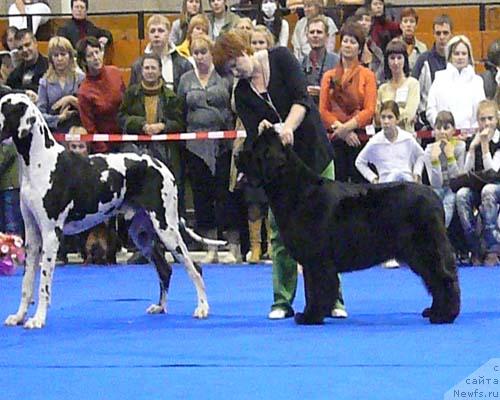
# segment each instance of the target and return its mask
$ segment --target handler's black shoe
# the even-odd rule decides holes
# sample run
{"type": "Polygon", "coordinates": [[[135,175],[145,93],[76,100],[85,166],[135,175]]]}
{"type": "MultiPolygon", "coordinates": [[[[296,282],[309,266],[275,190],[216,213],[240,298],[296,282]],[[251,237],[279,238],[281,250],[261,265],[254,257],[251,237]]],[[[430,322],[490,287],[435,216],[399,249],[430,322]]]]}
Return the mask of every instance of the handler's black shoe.
{"type": "Polygon", "coordinates": [[[290,310],[285,310],[281,308],[276,308],[272,310],[271,310],[269,314],[268,313],[268,318],[272,320],[277,320],[282,319],[289,318],[294,316],[294,312],[290,310]]]}

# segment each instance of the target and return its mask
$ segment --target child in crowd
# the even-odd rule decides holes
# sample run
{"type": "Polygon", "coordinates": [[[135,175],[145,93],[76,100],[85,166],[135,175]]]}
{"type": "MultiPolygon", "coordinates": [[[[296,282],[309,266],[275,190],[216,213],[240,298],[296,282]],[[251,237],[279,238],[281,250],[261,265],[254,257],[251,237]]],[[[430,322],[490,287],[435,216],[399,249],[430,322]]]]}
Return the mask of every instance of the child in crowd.
{"type": "Polygon", "coordinates": [[[457,177],[463,171],[465,156],[465,143],[455,137],[455,121],[452,113],[448,111],[440,111],[437,115],[434,130],[435,142],[430,144],[426,147],[424,161],[429,180],[431,185],[442,201],[445,213],[445,224],[447,228],[449,227],[454,213],[456,197],[449,184],[450,179],[457,177]]]}
{"type": "MultiPolygon", "coordinates": [[[[484,260],[484,265],[491,266],[500,264],[498,256],[500,249],[500,233],[497,225],[498,211],[498,205],[500,201],[500,180],[496,183],[489,183],[482,188],[480,193],[468,187],[463,187],[458,190],[456,199],[457,209],[468,246],[472,254],[472,265],[480,265],[484,260]],[[481,235],[479,231],[475,210],[479,210],[483,227],[481,235]],[[482,261],[481,238],[484,243],[486,255],[482,261]]],[[[491,170],[498,172],[500,168],[500,132],[498,128],[498,106],[496,102],[491,100],[482,100],[478,106],[477,117],[479,128],[471,143],[466,155],[464,172],[475,171],[475,172],[491,170]]]]}

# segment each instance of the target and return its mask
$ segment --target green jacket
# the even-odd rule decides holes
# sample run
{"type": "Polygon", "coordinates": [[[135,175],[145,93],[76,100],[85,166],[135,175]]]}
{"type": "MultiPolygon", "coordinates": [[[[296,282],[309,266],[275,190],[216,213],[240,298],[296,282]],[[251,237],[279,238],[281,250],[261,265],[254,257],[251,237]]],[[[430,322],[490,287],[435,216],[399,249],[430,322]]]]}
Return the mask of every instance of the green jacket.
{"type": "MultiPolygon", "coordinates": [[[[118,113],[118,122],[123,132],[129,134],[138,134],[143,133],[143,127],[146,121],[146,114],[144,101],[145,95],[140,83],[128,87],[126,91],[118,113]]],[[[171,90],[164,85],[160,92],[160,99],[157,112],[158,122],[165,123],[165,128],[164,133],[172,132],[175,133],[183,132],[184,127],[183,116],[183,104],[181,99],[171,90]]]]}
{"type": "Polygon", "coordinates": [[[15,146],[12,144],[0,144],[0,191],[19,188],[19,174],[17,152],[15,146]]]}

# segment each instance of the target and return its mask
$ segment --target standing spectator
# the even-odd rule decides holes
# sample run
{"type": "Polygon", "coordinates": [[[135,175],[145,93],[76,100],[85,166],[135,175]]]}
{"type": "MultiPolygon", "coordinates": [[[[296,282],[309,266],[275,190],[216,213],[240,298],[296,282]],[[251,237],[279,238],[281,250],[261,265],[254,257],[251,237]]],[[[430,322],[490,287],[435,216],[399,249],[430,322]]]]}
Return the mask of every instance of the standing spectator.
{"type": "Polygon", "coordinates": [[[409,61],[410,71],[412,70],[419,56],[427,50],[427,45],[416,38],[415,33],[418,22],[418,16],[415,9],[411,7],[404,7],[400,14],[400,28],[402,33],[401,38],[406,44],[409,61]]]}
{"type": "Polygon", "coordinates": [[[413,181],[420,182],[423,168],[423,161],[424,151],[416,140],[413,134],[405,131],[398,127],[398,121],[400,116],[398,107],[396,102],[390,100],[382,104],[380,111],[380,117],[382,130],[372,137],[358,156],[355,162],[356,167],[369,183],[382,183],[400,181],[413,181]],[[368,165],[371,164],[376,168],[376,173],[368,165]]]}
{"type": "Polygon", "coordinates": [[[84,78],[84,74],[78,68],[74,57],[75,51],[69,40],[63,37],[56,36],[49,41],[48,50],[49,67],[44,77],[40,79],[37,104],[51,130],[63,133],[67,133],[72,126],[80,125],[78,106],[77,92],[80,85],[84,78]]]}
{"type": "Polygon", "coordinates": [[[385,4],[385,0],[367,0],[367,5],[371,10],[373,18],[373,23],[371,31],[371,37],[380,48],[384,51],[386,46],[391,39],[401,35],[401,31],[398,23],[394,21],[389,20],[386,15],[385,4]]]}
{"type": "Polygon", "coordinates": [[[190,61],[194,66],[194,61],[191,56],[190,49],[191,39],[199,35],[208,35],[210,27],[210,24],[207,17],[203,14],[199,14],[192,17],[189,23],[185,39],[180,45],[176,47],[177,52],[190,61]]]}
{"type": "Polygon", "coordinates": [[[187,36],[188,29],[190,22],[193,17],[203,13],[203,8],[201,0],[182,0],[182,8],[180,18],[176,19],[172,24],[169,37],[169,41],[174,45],[178,46],[186,40],[187,36]]]}
{"type": "Polygon", "coordinates": [[[385,80],[384,71],[384,54],[380,47],[375,43],[370,34],[373,20],[370,9],[364,7],[359,7],[355,12],[355,14],[347,20],[360,24],[365,35],[365,42],[360,60],[361,64],[375,73],[377,80],[377,84],[381,84],[385,80]]]}
{"type": "Polygon", "coordinates": [[[429,90],[435,78],[436,72],[446,68],[446,47],[448,42],[451,37],[453,27],[451,19],[446,15],[438,15],[433,22],[433,27],[434,43],[431,50],[423,53],[418,59],[412,71],[412,76],[419,81],[420,89],[420,103],[418,109],[418,117],[416,129],[418,130],[431,126],[427,120],[426,113],[429,90]]]}
{"type": "Polygon", "coordinates": [[[220,34],[229,30],[233,28],[239,20],[239,16],[229,10],[225,0],[209,0],[209,5],[212,11],[209,15],[209,19],[211,24],[211,32],[210,36],[213,40],[217,38],[220,34]]]}
{"type": "Polygon", "coordinates": [[[21,54],[21,63],[12,71],[7,80],[7,85],[14,89],[24,90],[33,102],[37,103],[37,95],[40,78],[44,75],[47,70],[48,66],[47,58],[40,54],[38,50],[38,43],[32,32],[26,29],[22,29],[16,33],[16,40],[19,44],[19,50],[21,54]]]}
{"type": "Polygon", "coordinates": [[[319,109],[323,123],[331,133],[330,137],[333,141],[336,169],[336,178],[341,181],[363,182],[363,178],[354,166],[354,162],[361,148],[361,143],[358,137],[359,129],[364,128],[371,123],[375,113],[377,97],[376,79],[374,73],[367,68],[362,66],[359,61],[364,44],[364,34],[359,24],[347,23],[342,26],[341,31],[340,61],[335,68],[326,72],[323,76],[321,83],[319,109]]]}
{"type": "Polygon", "coordinates": [[[319,104],[320,84],[324,73],[337,65],[340,59],[337,54],[328,52],[326,48],[326,44],[328,37],[328,24],[326,19],[322,14],[318,16],[308,19],[307,28],[307,34],[308,42],[311,48],[310,53],[304,59],[302,63],[302,69],[305,73],[307,85],[307,90],[317,104],[319,104]]]}
{"type": "MultiPolygon", "coordinates": [[[[77,47],[77,59],[79,64],[85,72],[86,76],[78,91],[78,101],[80,116],[83,126],[89,134],[104,133],[117,133],[121,131],[117,121],[118,110],[121,104],[125,90],[125,86],[119,69],[114,66],[105,66],[103,60],[104,56],[104,52],[97,38],[92,37],[88,37],[79,41],[77,47]]],[[[110,150],[110,144],[102,142],[95,142],[92,147],[93,152],[106,152],[110,150]]]]}
{"type": "Polygon", "coordinates": [[[28,17],[20,15],[26,14],[31,15],[32,25],[31,29],[35,36],[39,26],[48,22],[49,18],[48,16],[40,15],[35,14],[51,14],[51,10],[47,1],[37,0],[15,0],[10,6],[8,10],[9,18],[9,26],[16,26],[19,30],[28,28],[28,17]]]}
{"type": "Polygon", "coordinates": [[[494,99],[500,87],[500,38],[491,43],[488,49],[487,58],[485,65],[486,71],[481,74],[483,81],[484,86],[485,94],[488,99],[494,99]]]}
{"type": "Polygon", "coordinates": [[[436,73],[436,78],[430,87],[426,113],[427,119],[433,126],[437,113],[442,110],[446,110],[451,111],[455,118],[457,128],[462,129],[469,129],[473,127],[477,127],[477,121],[476,116],[478,103],[485,98],[483,83],[482,79],[474,72],[474,62],[471,45],[469,40],[466,36],[460,35],[452,38],[448,43],[446,54],[447,65],[446,69],[436,73]]]}
{"type": "Polygon", "coordinates": [[[380,86],[378,90],[377,102],[378,108],[384,103],[389,100],[394,100],[398,105],[400,115],[399,120],[399,126],[403,129],[409,132],[415,132],[414,124],[420,97],[420,90],[418,81],[414,78],[409,76],[410,69],[408,56],[405,43],[399,39],[394,39],[386,46],[384,67],[385,69],[385,75],[389,80],[380,86]]]}
{"type": "MultiPolygon", "coordinates": [[[[304,3],[304,14],[306,15],[297,22],[291,40],[294,54],[299,61],[300,64],[309,53],[311,48],[308,42],[307,35],[307,20],[323,13],[323,5],[321,0],[306,0],[304,3]]],[[[338,31],[338,29],[333,20],[329,17],[325,16],[328,22],[328,38],[326,47],[329,52],[334,52],[335,46],[335,36],[338,31]]]]}
{"type": "MultiPolygon", "coordinates": [[[[235,90],[235,98],[237,113],[246,128],[247,136],[244,147],[250,148],[259,131],[277,124],[282,142],[293,146],[299,157],[314,171],[327,179],[334,179],[334,171],[331,150],[317,109],[307,93],[305,79],[299,64],[288,49],[279,46],[269,50],[254,53],[242,37],[235,33],[229,31],[218,40],[214,51],[217,67],[221,70],[228,71],[239,80],[235,90]]],[[[274,302],[268,315],[269,319],[282,319],[294,316],[293,303],[297,285],[297,263],[288,253],[281,239],[276,221],[270,212],[273,268],[273,284],[274,302]]],[[[331,316],[342,318],[347,317],[340,290],[337,298],[332,300],[331,316]]]]}
{"type": "Polygon", "coordinates": [[[448,111],[440,111],[437,116],[433,132],[435,137],[435,142],[428,144],[425,150],[424,162],[431,186],[441,199],[445,213],[445,226],[449,228],[454,213],[456,196],[450,187],[450,179],[456,178],[463,171],[465,158],[465,143],[455,137],[455,124],[453,114],[448,111]]]}
{"type": "Polygon", "coordinates": [[[273,35],[276,45],[287,47],[289,38],[289,24],[283,17],[278,0],[257,0],[257,11],[256,18],[254,22],[255,25],[265,25],[273,35]]]}
{"type": "MultiPolygon", "coordinates": [[[[209,139],[188,141],[186,145],[187,155],[188,174],[192,188],[196,222],[197,228],[210,238],[216,238],[218,229],[228,231],[227,235],[230,246],[231,262],[235,262],[239,258],[238,249],[239,236],[235,224],[239,219],[228,190],[231,158],[230,143],[226,140],[209,139]]],[[[183,75],[179,84],[178,94],[184,104],[184,114],[188,132],[229,130],[234,128],[234,120],[231,109],[230,100],[232,89],[232,81],[222,77],[215,71],[212,59],[212,53],[213,45],[208,36],[198,36],[191,41],[191,53],[195,61],[195,69],[183,75]]],[[[218,262],[217,246],[209,246],[207,255],[203,262],[209,263],[218,262]]]]}
{"type": "Polygon", "coordinates": [[[271,48],[275,46],[274,38],[271,32],[265,26],[261,25],[256,25],[251,35],[251,41],[250,39],[251,46],[254,52],[260,50],[266,50],[271,48]]]}
{"type": "Polygon", "coordinates": [[[15,145],[11,143],[4,142],[0,144],[0,232],[7,233],[12,233],[23,236],[23,222],[20,207],[20,190],[18,157],[15,145]]]}
{"type": "MultiPolygon", "coordinates": [[[[483,252],[481,248],[481,239],[483,239],[487,253],[484,261],[485,265],[499,265],[498,253],[500,244],[497,223],[498,216],[499,190],[500,186],[496,184],[485,184],[480,193],[468,187],[463,187],[458,190],[456,197],[456,206],[467,244],[471,253],[471,260],[473,265],[481,265],[483,252]],[[481,216],[483,231],[481,235],[478,229],[478,215],[481,216]]],[[[479,128],[470,145],[466,155],[464,172],[475,171],[475,172],[491,170],[498,172],[500,168],[500,132],[497,128],[498,124],[498,105],[493,100],[484,100],[479,103],[477,110],[477,117],[479,124],[479,128]]]]}
{"type": "MultiPolygon", "coordinates": [[[[167,87],[176,92],[180,77],[186,72],[192,69],[192,64],[173,47],[172,48],[169,42],[170,22],[167,17],[159,14],[154,14],[148,20],[146,26],[149,42],[145,50],[145,54],[154,53],[161,57],[162,65],[162,76],[167,87]]],[[[136,60],[132,66],[130,85],[140,83],[141,79],[141,57],[136,60]]]]}
{"type": "Polygon", "coordinates": [[[112,43],[112,35],[110,31],[96,27],[92,22],[87,19],[88,5],[88,0],[70,0],[72,18],[66,24],[58,29],[57,34],[58,36],[62,36],[68,39],[71,43],[73,47],[76,47],[78,41],[88,36],[92,36],[97,38],[99,42],[103,47],[108,46],[112,43]]]}

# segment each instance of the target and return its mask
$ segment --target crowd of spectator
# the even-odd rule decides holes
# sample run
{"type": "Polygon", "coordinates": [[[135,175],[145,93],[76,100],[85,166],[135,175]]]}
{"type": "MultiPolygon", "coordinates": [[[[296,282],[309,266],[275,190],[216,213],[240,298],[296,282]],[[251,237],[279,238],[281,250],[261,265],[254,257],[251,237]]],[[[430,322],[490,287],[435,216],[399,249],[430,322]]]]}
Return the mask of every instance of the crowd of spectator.
{"type": "MultiPolygon", "coordinates": [[[[322,0],[306,0],[294,11],[301,15],[292,32],[285,16],[288,11],[279,0],[257,0],[254,19],[232,12],[225,0],[209,0],[209,12],[204,12],[201,0],[183,0],[179,17],[172,22],[164,15],[154,14],[146,22],[147,45],[142,56],[131,65],[130,82],[124,82],[121,71],[113,65],[105,65],[105,53],[113,42],[112,34],[88,21],[88,0],[70,0],[72,16],[49,41],[47,58],[38,51],[36,32],[46,16],[35,16],[28,30],[25,14],[50,14],[50,9],[44,1],[14,1],[9,10],[9,26],[1,40],[5,51],[0,52],[0,84],[25,93],[38,105],[53,132],[66,132],[75,127],[89,133],[144,133],[150,135],[173,132],[218,131],[257,125],[248,109],[242,116],[232,102],[239,72],[232,77],[214,67],[213,46],[219,36],[232,30],[242,36],[258,61],[260,51],[271,52],[289,64],[281,77],[262,74],[266,89],[270,78],[277,90],[296,92],[304,85],[308,99],[301,99],[309,112],[318,112],[334,152],[336,180],[372,183],[409,180],[430,184],[443,201],[447,227],[460,230],[465,246],[457,246],[457,253],[476,264],[500,265],[500,231],[497,223],[500,200],[500,179],[491,181],[478,191],[468,186],[457,188],[450,183],[468,171],[500,170],[500,133],[498,129],[498,103],[500,99],[500,39],[490,44],[484,74],[477,75],[473,48],[467,36],[454,34],[452,20],[446,15],[436,15],[432,26],[434,42],[430,49],[415,36],[418,14],[412,7],[403,8],[396,20],[388,14],[383,0],[368,0],[341,23],[324,14],[322,0]],[[416,130],[433,130],[433,139],[430,143],[417,139],[416,130]]],[[[229,242],[228,262],[240,261],[249,249],[248,260],[257,263],[266,251],[263,238],[269,237],[266,200],[259,188],[250,188],[234,167],[235,150],[242,144],[228,140],[198,141],[119,145],[96,142],[88,149],[89,153],[127,151],[152,154],[171,168],[179,183],[180,212],[185,213],[185,187],[188,180],[192,193],[196,227],[207,237],[225,236],[229,242]]],[[[0,145],[0,231],[22,233],[18,204],[19,196],[18,167],[11,143],[0,145]]],[[[204,262],[218,261],[217,248],[209,248],[204,262]]],[[[266,92],[258,92],[270,108],[265,112],[278,113],[266,92]]],[[[251,84],[247,89],[249,102],[256,89],[251,84]]]]}

